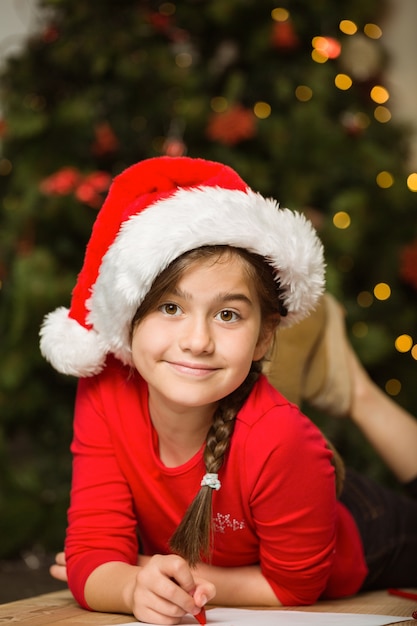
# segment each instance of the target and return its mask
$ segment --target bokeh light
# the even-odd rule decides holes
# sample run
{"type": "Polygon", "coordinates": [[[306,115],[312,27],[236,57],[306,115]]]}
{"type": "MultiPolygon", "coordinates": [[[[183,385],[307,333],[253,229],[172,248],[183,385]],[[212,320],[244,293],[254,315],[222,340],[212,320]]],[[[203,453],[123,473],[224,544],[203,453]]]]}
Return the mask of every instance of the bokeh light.
{"type": "Polygon", "coordinates": [[[407,334],[403,334],[399,336],[398,336],[395,341],[395,347],[397,351],[402,353],[409,352],[413,346],[413,340],[411,336],[407,334]]]}
{"type": "Polygon", "coordinates": [[[375,297],[376,298],[381,301],[384,301],[390,298],[391,294],[391,289],[389,285],[386,283],[382,282],[375,285],[373,292],[375,297]]]}

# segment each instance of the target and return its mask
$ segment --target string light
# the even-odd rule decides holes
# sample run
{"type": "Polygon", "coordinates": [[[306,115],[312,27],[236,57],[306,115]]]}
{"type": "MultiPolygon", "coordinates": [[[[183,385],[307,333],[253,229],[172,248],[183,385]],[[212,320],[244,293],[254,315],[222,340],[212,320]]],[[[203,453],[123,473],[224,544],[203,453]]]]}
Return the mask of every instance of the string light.
{"type": "Polygon", "coordinates": [[[394,183],[394,179],[391,173],[387,171],[382,171],[377,174],[376,181],[377,185],[381,188],[386,189],[390,188],[393,184],[394,183]]]}
{"type": "Polygon", "coordinates": [[[341,90],[347,90],[352,86],[353,82],[351,78],[346,74],[337,74],[334,81],[337,88],[341,90]]]}
{"type": "Polygon", "coordinates": [[[284,8],[276,8],[271,11],[271,16],[274,21],[280,22],[284,22],[288,20],[290,15],[288,10],[284,8]]]}
{"type": "Polygon", "coordinates": [[[411,336],[407,334],[403,334],[399,336],[396,339],[394,344],[397,351],[403,353],[408,352],[412,349],[413,345],[413,340],[411,336]]]}
{"type": "Polygon", "coordinates": [[[12,170],[12,164],[10,160],[6,158],[1,158],[0,161],[0,176],[6,176],[10,174],[12,170]]]}
{"type": "Polygon", "coordinates": [[[411,335],[400,335],[395,341],[394,346],[395,344],[395,349],[399,352],[410,352],[410,351],[413,346],[413,341],[412,337],[409,336],[411,335]]]}
{"type": "Polygon", "coordinates": [[[373,295],[368,291],[361,291],[357,296],[357,302],[360,307],[365,308],[369,308],[373,303],[373,299],[374,301],[373,295]]]}
{"type": "Polygon", "coordinates": [[[376,85],[371,89],[370,94],[370,96],[372,100],[378,104],[383,104],[388,101],[389,97],[390,97],[389,92],[386,88],[380,85],[376,85]]]}
{"type": "Polygon", "coordinates": [[[375,298],[376,298],[381,301],[384,301],[390,298],[391,294],[391,290],[390,286],[386,283],[381,282],[381,283],[376,284],[373,291],[375,298]]]}
{"type": "Polygon", "coordinates": [[[353,21],[349,20],[342,20],[339,25],[339,27],[340,31],[347,35],[354,35],[357,31],[358,30],[357,26],[353,21]]]}
{"type": "Polygon", "coordinates": [[[295,91],[295,95],[298,100],[302,102],[306,102],[310,100],[313,96],[313,92],[311,88],[307,86],[303,85],[298,85],[295,91]]]}
{"type": "Polygon", "coordinates": [[[400,392],[402,387],[401,382],[397,379],[390,379],[386,382],[385,387],[385,391],[391,396],[397,396],[400,392]]]}
{"type": "Polygon", "coordinates": [[[322,64],[327,62],[328,61],[328,57],[324,55],[321,54],[317,49],[313,49],[311,53],[312,60],[317,63],[318,63],[322,64]]]}
{"type": "Polygon", "coordinates": [[[417,173],[411,173],[407,178],[407,186],[411,192],[417,192],[417,173]]]}
{"type": "Polygon", "coordinates": [[[272,110],[270,105],[268,103],[260,101],[261,102],[257,102],[254,106],[254,115],[260,119],[264,119],[268,118],[271,114],[272,110]]]}
{"type": "Polygon", "coordinates": [[[188,68],[192,65],[193,59],[191,54],[187,52],[181,52],[175,56],[175,62],[178,67],[182,69],[188,68]]]}
{"type": "Polygon", "coordinates": [[[347,212],[343,211],[338,211],[333,217],[333,223],[336,228],[343,230],[348,228],[351,224],[351,220],[350,216],[347,212]]]}
{"type": "Polygon", "coordinates": [[[371,23],[369,23],[364,26],[364,31],[365,35],[372,39],[377,39],[381,38],[382,34],[382,30],[378,25],[371,23]]]}
{"type": "Polygon", "coordinates": [[[411,351],[411,354],[412,358],[416,360],[417,362],[417,344],[415,345],[414,345],[411,351]]]}
{"type": "Polygon", "coordinates": [[[390,121],[392,116],[391,113],[387,107],[380,105],[375,108],[374,112],[374,116],[377,121],[381,123],[385,123],[390,121]]]}

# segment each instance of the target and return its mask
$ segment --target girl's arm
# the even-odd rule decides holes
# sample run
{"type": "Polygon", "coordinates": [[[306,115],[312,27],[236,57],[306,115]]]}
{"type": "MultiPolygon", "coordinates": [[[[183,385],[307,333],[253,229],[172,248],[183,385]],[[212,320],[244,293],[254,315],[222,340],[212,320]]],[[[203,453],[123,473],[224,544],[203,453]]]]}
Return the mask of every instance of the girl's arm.
{"type": "Polygon", "coordinates": [[[274,593],[271,587],[262,573],[260,566],[256,565],[243,567],[236,567],[226,568],[203,564],[197,565],[196,572],[198,576],[208,580],[213,583],[216,589],[215,603],[224,606],[251,606],[255,607],[260,606],[282,606],[274,593]]]}

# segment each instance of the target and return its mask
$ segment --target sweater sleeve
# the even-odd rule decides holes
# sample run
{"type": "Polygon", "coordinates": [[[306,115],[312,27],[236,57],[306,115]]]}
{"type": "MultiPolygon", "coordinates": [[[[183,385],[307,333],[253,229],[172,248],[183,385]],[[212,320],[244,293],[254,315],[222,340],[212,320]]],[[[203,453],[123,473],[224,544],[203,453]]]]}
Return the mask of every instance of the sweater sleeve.
{"type": "Polygon", "coordinates": [[[337,504],[335,490],[334,470],[330,460],[331,455],[318,429],[293,406],[287,405],[286,410],[272,410],[253,426],[247,441],[246,462],[251,517],[259,540],[260,562],[261,569],[282,605],[302,605],[314,603],[324,591],[331,572],[335,549],[337,522],[337,504]]]}
{"type": "Polygon", "coordinates": [[[76,398],[73,441],[71,447],[73,458],[73,471],[72,484],[65,549],[66,553],[69,586],[77,602],[84,608],[89,608],[85,600],[84,591],[85,584],[90,574],[101,564],[112,561],[120,561],[132,564],[137,563],[138,545],[136,531],[136,523],[131,492],[117,462],[99,386],[95,377],[79,380],[76,398]]]}

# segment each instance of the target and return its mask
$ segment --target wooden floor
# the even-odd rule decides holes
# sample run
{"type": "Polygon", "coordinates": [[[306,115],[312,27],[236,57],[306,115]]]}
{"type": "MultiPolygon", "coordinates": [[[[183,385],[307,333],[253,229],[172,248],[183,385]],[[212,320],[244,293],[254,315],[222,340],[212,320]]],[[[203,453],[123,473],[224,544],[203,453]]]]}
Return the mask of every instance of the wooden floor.
{"type": "MultiPolygon", "coordinates": [[[[12,623],[13,625],[20,624],[27,626],[86,626],[90,624],[103,625],[129,623],[138,623],[133,617],[117,615],[88,612],[81,609],[77,606],[68,590],[64,590],[21,600],[0,605],[0,624],[12,623]]],[[[417,626],[417,620],[411,618],[413,612],[417,610],[417,600],[406,599],[394,596],[385,591],[379,591],[361,594],[349,599],[333,601],[320,602],[313,606],[301,608],[297,606],[297,610],[339,613],[362,613],[410,617],[410,620],[400,622],[404,626],[417,626]]],[[[416,594],[417,590],[410,590],[416,594]]]]}

